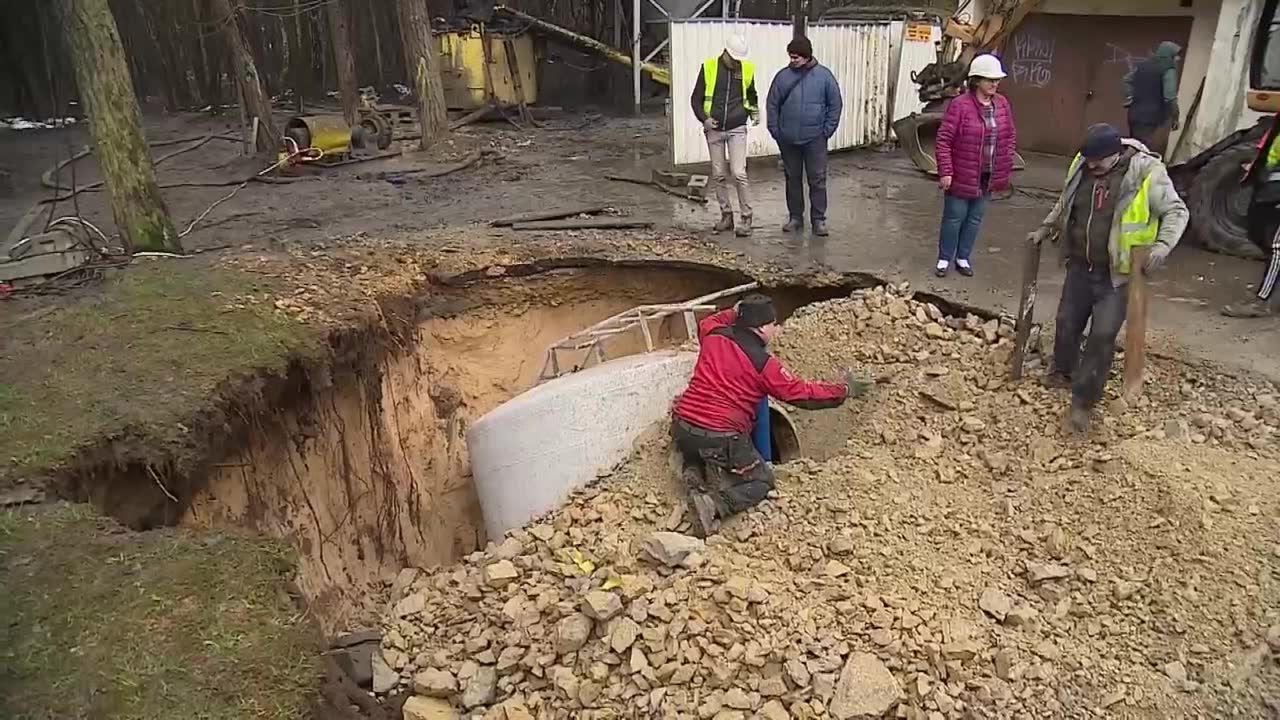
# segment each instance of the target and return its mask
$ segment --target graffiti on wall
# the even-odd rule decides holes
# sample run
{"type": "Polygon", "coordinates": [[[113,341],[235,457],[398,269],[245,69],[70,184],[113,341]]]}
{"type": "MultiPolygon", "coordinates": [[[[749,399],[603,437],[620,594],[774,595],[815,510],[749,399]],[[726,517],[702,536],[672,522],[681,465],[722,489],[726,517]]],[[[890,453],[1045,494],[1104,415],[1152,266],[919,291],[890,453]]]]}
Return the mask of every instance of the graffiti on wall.
{"type": "Polygon", "coordinates": [[[1125,48],[1108,42],[1106,50],[1107,57],[1104,62],[1108,64],[1119,64],[1125,66],[1125,73],[1133,72],[1138,65],[1150,58],[1150,54],[1140,55],[1133,54],[1125,48]]]}
{"type": "Polygon", "coordinates": [[[1052,37],[1047,37],[1024,31],[1015,36],[1013,44],[1013,56],[1010,63],[1010,77],[1013,82],[1040,88],[1047,87],[1052,80],[1052,69],[1056,39],[1052,37]]]}

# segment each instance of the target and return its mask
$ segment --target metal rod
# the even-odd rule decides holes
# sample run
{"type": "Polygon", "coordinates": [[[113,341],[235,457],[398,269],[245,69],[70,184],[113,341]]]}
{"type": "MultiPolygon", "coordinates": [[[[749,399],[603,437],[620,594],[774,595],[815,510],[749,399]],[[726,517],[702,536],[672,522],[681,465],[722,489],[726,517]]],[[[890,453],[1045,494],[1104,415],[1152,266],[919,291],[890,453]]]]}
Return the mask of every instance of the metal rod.
{"type": "Polygon", "coordinates": [[[668,36],[644,58],[644,62],[648,63],[670,43],[670,36],[668,36]]]}
{"type": "MultiPolygon", "coordinates": [[[[688,19],[695,19],[701,17],[711,5],[712,5],[719,0],[706,0],[703,4],[690,15],[688,19]]],[[[726,0],[725,6],[727,9],[727,0],[726,0]]],[[[727,11],[726,16],[727,18],[727,11]]]]}
{"type": "Polygon", "coordinates": [[[671,18],[670,13],[664,8],[655,0],[648,0],[649,3],[666,17],[671,18]]]}
{"type": "Polygon", "coordinates": [[[632,47],[633,93],[633,110],[635,115],[639,116],[641,107],[641,36],[643,24],[641,20],[641,0],[633,0],[632,47]]]}

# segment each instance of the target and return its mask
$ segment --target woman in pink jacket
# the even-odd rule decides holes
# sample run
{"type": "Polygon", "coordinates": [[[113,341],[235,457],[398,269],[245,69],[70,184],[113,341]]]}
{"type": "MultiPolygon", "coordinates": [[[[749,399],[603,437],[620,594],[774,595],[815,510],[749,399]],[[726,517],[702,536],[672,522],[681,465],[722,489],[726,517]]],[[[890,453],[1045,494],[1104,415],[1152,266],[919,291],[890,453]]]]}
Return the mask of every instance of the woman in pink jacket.
{"type": "Polygon", "coordinates": [[[936,275],[941,278],[947,274],[953,261],[961,275],[972,276],[973,270],[970,259],[991,193],[1008,187],[1013,166],[1016,142],[1014,119],[1008,99],[998,93],[999,82],[1006,76],[997,57],[988,54],[975,57],[969,67],[968,91],[950,101],[937,136],[936,157],[944,200],[936,275]]]}

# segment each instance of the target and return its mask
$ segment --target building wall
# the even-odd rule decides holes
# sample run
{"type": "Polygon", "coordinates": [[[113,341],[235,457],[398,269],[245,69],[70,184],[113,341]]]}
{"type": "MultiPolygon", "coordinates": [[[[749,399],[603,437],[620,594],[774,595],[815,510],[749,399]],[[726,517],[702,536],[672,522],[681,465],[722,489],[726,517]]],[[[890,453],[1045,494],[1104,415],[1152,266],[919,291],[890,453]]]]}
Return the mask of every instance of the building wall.
{"type": "MultiPolygon", "coordinates": [[[[1183,0],[1043,0],[1036,12],[1051,14],[1147,16],[1191,16],[1193,23],[1180,79],[1179,102],[1184,124],[1202,82],[1206,85],[1196,116],[1188,129],[1189,140],[1180,143],[1181,130],[1171,134],[1169,147],[1175,151],[1174,159],[1182,159],[1211,144],[1239,123],[1251,124],[1244,108],[1244,87],[1248,56],[1247,49],[1253,19],[1262,0],[1191,0],[1190,7],[1183,7],[1183,0]],[[1246,25],[1246,30],[1237,31],[1238,25],[1246,25]]],[[[983,17],[987,3],[983,0],[974,0],[971,13],[975,21],[983,17]]]]}

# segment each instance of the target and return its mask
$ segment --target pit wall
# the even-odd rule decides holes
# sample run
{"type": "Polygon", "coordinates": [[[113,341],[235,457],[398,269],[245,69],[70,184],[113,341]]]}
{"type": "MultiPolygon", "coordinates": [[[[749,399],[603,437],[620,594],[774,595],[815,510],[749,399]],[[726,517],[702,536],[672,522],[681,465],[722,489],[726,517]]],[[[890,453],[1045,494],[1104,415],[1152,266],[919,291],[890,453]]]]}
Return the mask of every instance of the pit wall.
{"type": "MultiPolygon", "coordinates": [[[[245,527],[289,540],[299,551],[299,586],[327,633],[371,618],[370,587],[392,580],[401,568],[449,563],[485,543],[484,523],[475,492],[465,437],[472,421],[536,383],[548,345],[583,327],[640,304],[682,301],[726,287],[741,279],[714,272],[664,269],[595,269],[552,273],[537,277],[491,281],[450,298],[431,298],[429,308],[449,307],[448,313],[422,319],[405,338],[386,342],[386,352],[346,370],[312,374],[274,413],[252,418],[246,442],[214,462],[180,518],[183,525],[199,528],[245,527]]],[[[682,323],[672,323],[657,332],[659,338],[683,341],[682,323]]],[[[610,348],[610,358],[638,350],[640,344],[621,342],[610,348]]]]}

